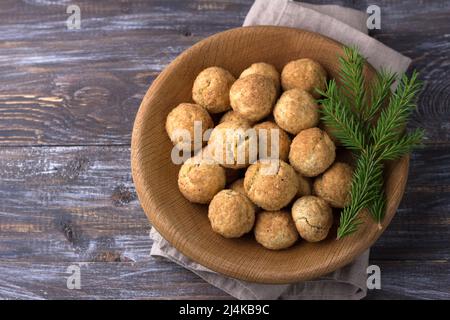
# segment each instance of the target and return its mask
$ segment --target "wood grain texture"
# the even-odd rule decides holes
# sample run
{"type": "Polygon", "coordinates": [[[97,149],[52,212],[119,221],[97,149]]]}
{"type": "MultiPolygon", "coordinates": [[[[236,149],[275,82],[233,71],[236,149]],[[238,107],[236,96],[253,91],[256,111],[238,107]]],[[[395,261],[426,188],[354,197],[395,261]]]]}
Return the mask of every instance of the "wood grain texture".
{"type": "MultiPolygon", "coordinates": [[[[127,277],[128,281],[121,283],[123,290],[107,290],[112,284],[103,277],[97,277],[96,285],[107,289],[89,292],[89,298],[169,298],[173,297],[198,298],[225,297],[223,293],[200,280],[195,275],[161,259],[148,258],[151,242],[147,236],[150,227],[136,199],[128,201],[134,190],[130,177],[129,147],[132,123],[140,101],[149,85],[159,72],[182,51],[208,35],[241,25],[253,0],[131,0],[116,0],[76,1],[82,8],[82,29],[68,32],[65,24],[65,2],[33,0],[22,1],[0,0],[0,162],[0,225],[4,226],[0,233],[0,298],[22,298],[32,293],[43,298],[82,297],[87,291],[66,290],[65,279],[51,276],[58,267],[62,274],[70,263],[84,261],[95,263],[99,274],[128,269],[117,259],[126,264],[136,261],[137,268],[156,268],[146,276],[127,277]],[[85,166],[74,160],[81,155],[88,159],[89,165],[82,177],[39,184],[36,172],[44,172],[51,162],[58,170],[73,172],[62,176],[75,177],[74,173],[85,166]],[[171,286],[159,277],[163,271],[177,286],[171,286]],[[30,270],[34,281],[19,281],[30,270]],[[45,145],[71,145],[71,148],[46,148],[45,145]],[[10,148],[5,146],[42,146],[38,148],[10,148]],[[64,220],[71,223],[60,225],[57,220],[64,220]],[[102,145],[116,145],[109,149],[102,145]],[[129,214],[131,218],[120,221],[129,214]]],[[[385,44],[413,58],[412,67],[417,68],[426,82],[412,126],[422,125],[427,131],[426,148],[412,154],[409,179],[405,195],[395,218],[371,251],[372,263],[380,264],[382,272],[382,290],[369,292],[368,297],[376,299],[423,298],[447,298],[450,286],[448,272],[450,231],[449,122],[450,81],[448,75],[450,1],[382,0],[376,3],[382,9],[382,29],[371,33],[385,44]]],[[[364,10],[372,1],[317,0],[313,3],[334,3],[364,10]]]]}
{"type": "MultiPolygon", "coordinates": [[[[126,144],[130,142],[132,124],[140,102],[149,84],[164,67],[185,49],[206,36],[240,25],[251,4],[250,0],[187,1],[181,0],[159,1],[78,1],[83,12],[81,30],[69,31],[65,26],[66,15],[64,3],[34,1],[20,2],[8,0],[0,3],[0,71],[5,81],[0,88],[0,143],[11,145],[49,144],[58,145],[126,144]],[[99,37],[102,45],[98,45],[99,37]]],[[[441,129],[450,127],[448,105],[450,98],[450,84],[447,75],[445,62],[450,50],[450,45],[446,34],[450,34],[450,28],[446,22],[450,14],[450,6],[447,1],[429,1],[426,5],[429,12],[413,2],[403,1],[381,1],[377,4],[382,8],[382,30],[375,33],[375,37],[388,45],[413,58],[413,67],[423,71],[422,78],[427,81],[426,90],[412,124],[428,128],[426,142],[450,143],[449,130],[441,129]],[[413,23],[420,24],[421,28],[410,27],[413,23]]],[[[346,2],[337,0],[337,3],[364,9],[371,1],[346,2]]]]}
{"type": "MultiPolygon", "coordinates": [[[[0,273],[5,276],[0,279],[0,297],[4,299],[175,299],[231,299],[228,295],[222,291],[209,285],[193,274],[163,259],[155,258],[150,261],[137,263],[125,262],[91,262],[87,263],[79,262],[81,278],[81,290],[67,290],[66,280],[71,273],[66,270],[71,263],[50,263],[0,262],[0,273]],[[164,274],[164,281],[161,281],[161,274],[164,274]],[[15,277],[19,272],[22,277],[15,277]]],[[[419,297],[425,299],[450,299],[447,285],[450,274],[444,261],[430,261],[424,262],[410,261],[406,262],[390,261],[374,261],[382,270],[382,290],[370,290],[368,297],[372,299],[411,299],[419,297]]]]}

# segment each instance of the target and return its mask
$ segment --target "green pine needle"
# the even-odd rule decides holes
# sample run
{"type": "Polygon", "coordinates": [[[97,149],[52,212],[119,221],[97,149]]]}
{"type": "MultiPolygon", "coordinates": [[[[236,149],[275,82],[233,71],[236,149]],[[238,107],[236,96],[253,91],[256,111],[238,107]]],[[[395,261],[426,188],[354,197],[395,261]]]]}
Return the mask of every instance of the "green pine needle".
{"type": "Polygon", "coordinates": [[[339,60],[341,68],[341,72],[339,77],[341,82],[341,89],[344,95],[347,99],[346,100],[352,104],[356,112],[361,112],[363,107],[364,99],[364,90],[365,84],[363,71],[365,60],[359,53],[355,47],[344,47],[344,57],[340,57],[339,60]]]}
{"type": "Polygon", "coordinates": [[[404,75],[400,79],[399,85],[395,93],[391,93],[391,86],[397,79],[396,75],[384,70],[377,73],[375,81],[369,86],[365,83],[363,72],[365,61],[356,48],[344,48],[344,56],[340,58],[340,86],[333,80],[329,81],[325,91],[320,93],[324,96],[319,102],[322,106],[321,110],[323,122],[332,129],[337,139],[346,147],[354,151],[357,158],[357,162],[353,177],[351,188],[351,200],[349,205],[342,210],[338,232],[338,238],[342,238],[356,231],[361,223],[360,212],[364,209],[368,209],[371,215],[380,226],[385,213],[386,204],[383,188],[383,161],[397,159],[410,152],[421,143],[424,133],[420,128],[410,133],[405,132],[408,119],[416,106],[415,99],[421,89],[421,84],[415,71],[410,78],[404,75]]]}
{"type": "Polygon", "coordinates": [[[353,177],[350,194],[351,194],[351,200],[349,205],[341,211],[340,224],[338,230],[338,239],[346,236],[356,231],[361,222],[359,216],[360,211],[367,207],[376,200],[379,191],[382,187],[383,178],[382,177],[382,165],[379,161],[377,156],[373,149],[369,147],[368,149],[361,153],[357,161],[356,168],[354,172],[353,177]]]}
{"type": "Polygon", "coordinates": [[[399,139],[402,135],[408,119],[413,110],[416,108],[415,102],[415,98],[421,89],[421,82],[417,80],[418,73],[414,72],[409,80],[406,75],[403,75],[396,92],[392,95],[387,108],[383,109],[377,122],[371,132],[373,142],[379,152],[381,152],[386,148],[388,148],[399,139]]]}
{"type": "Polygon", "coordinates": [[[389,143],[384,145],[384,148],[380,148],[379,152],[381,160],[396,160],[404,155],[409,153],[414,149],[421,146],[421,142],[425,132],[421,129],[416,129],[411,133],[407,133],[402,136],[397,140],[394,140],[389,143]]]}
{"type": "Polygon", "coordinates": [[[364,130],[358,119],[348,106],[344,105],[341,98],[335,81],[331,80],[327,85],[326,92],[320,92],[325,98],[319,101],[322,106],[321,110],[323,122],[334,131],[333,133],[345,147],[357,151],[363,150],[366,143],[365,139],[366,137],[364,130]]]}
{"type": "Polygon", "coordinates": [[[369,122],[373,119],[383,105],[386,99],[391,92],[391,87],[397,77],[395,73],[391,73],[386,70],[382,70],[377,73],[376,78],[373,85],[370,89],[370,93],[371,99],[370,104],[368,104],[364,114],[364,121],[369,122]]]}
{"type": "MultiPolygon", "coordinates": [[[[382,174],[378,177],[381,179],[377,182],[380,187],[376,192],[374,199],[369,205],[368,207],[369,211],[373,218],[378,224],[379,229],[381,229],[381,223],[384,217],[385,213],[386,201],[384,192],[383,188],[384,182],[383,178],[382,174]]],[[[383,168],[381,166],[380,169],[382,171],[383,168]]]]}

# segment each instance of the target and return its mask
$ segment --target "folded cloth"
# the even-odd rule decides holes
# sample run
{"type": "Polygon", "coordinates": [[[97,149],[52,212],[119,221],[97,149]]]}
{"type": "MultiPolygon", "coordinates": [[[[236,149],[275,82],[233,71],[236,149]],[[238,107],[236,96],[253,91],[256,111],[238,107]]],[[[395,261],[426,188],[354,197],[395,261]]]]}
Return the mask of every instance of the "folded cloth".
{"type": "Polygon", "coordinates": [[[227,277],[217,273],[191,260],[179,252],[172,246],[152,227],[150,234],[153,244],[151,250],[151,255],[164,257],[193,272],[209,283],[224,291],[237,299],[254,300],[293,299],[291,300],[310,299],[362,299],[366,294],[366,282],[367,276],[366,271],[368,264],[369,250],[357,258],[350,264],[328,275],[315,280],[289,284],[278,285],[254,283],[227,277]]]}
{"type": "MultiPolygon", "coordinates": [[[[333,5],[314,5],[288,0],[256,0],[249,12],[244,22],[244,26],[257,25],[276,25],[293,27],[319,33],[336,40],[346,45],[356,45],[362,53],[376,69],[384,68],[400,74],[404,73],[412,60],[391,49],[367,35],[366,20],[366,14],[356,10],[333,5]]],[[[153,227],[149,235],[154,240],[150,255],[164,257],[195,273],[206,281],[238,299],[360,299],[366,296],[367,290],[366,282],[367,276],[366,271],[368,264],[369,254],[368,250],[348,265],[332,273],[314,280],[284,285],[261,284],[248,282],[224,276],[204,267],[184,256],[168,243],[153,227]]]]}
{"type": "Polygon", "coordinates": [[[319,33],[335,40],[349,46],[354,44],[366,58],[371,65],[377,69],[383,68],[399,74],[405,72],[411,62],[411,59],[386,46],[377,40],[367,35],[366,18],[366,14],[356,10],[332,5],[314,5],[288,0],[256,0],[245,19],[244,26],[257,25],[277,25],[298,28],[319,33]]]}

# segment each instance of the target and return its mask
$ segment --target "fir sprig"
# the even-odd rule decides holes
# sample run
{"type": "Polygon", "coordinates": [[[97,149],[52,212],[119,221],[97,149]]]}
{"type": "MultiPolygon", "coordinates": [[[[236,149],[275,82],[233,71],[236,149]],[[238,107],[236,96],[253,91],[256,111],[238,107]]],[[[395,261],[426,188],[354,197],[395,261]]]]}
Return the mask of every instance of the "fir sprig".
{"type": "Polygon", "coordinates": [[[359,215],[363,209],[367,209],[381,228],[381,222],[384,216],[386,204],[383,188],[383,161],[388,160],[394,160],[406,154],[419,145],[423,137],[423,132],[420,128],[410,133],[405,132],[408,117],[415,108],[415,98],[420,91],[421,84],[415,71],[410,79],[403,74],[396,92],[392,93],[390,88],[394,82],[399,79],[396,75],[384,70],[377,72],[375,80],[369,85],[365,83],[363,71],[365,60],[356,48],[344,48],[344,56],[340,58],[340,87],[335,80],[330,80],[323,95],[323,99],[319,100],[321,104],[322,119],[327,126],[331,128],[337,139],[346,147],[352,149],[357,157],[357,161],[351,187],[351,203],[342,210],[338,232],[339,239],[356,231],[361,222],[359,215]]]}
{"type": "Polygon", "coordinates": [[[387,149],[391,149],[397,144],[396,150],[410,150],[413,146],[419,137],[421,141],[420,132],[419,130],[409,138],[404,136],[400,141],[396,140],[403,136],[402,135],[410,115],[415,108],[415,98],[420,91],[421,87],[421,82],[417,80],[418,73],[414,72],[409,80],[406,75],[403,75],[396,92],[394,93],[389,101],[388,107],[382,110],[379,118],[375,126],[373,127],[371,136],[378,152],[383,153],[387,149]]]}
{"type": "Polygon", "coordinates": [[[396,74],[388,72],[388,71],[383,69],[377,73],[377,75],[373,85],[370,89],[370,102],[367,106],[367,111],[365,112],[364,119],[367,123],[368,122],[372,121],[375,116],[379,111],[388,96],[391,92],[391,89],[390,89],[396,78],[396,74]]]}
{"type": "Polygon", "coordinates": [[[360,116],[363,112],[364,98],[364,89],[365,83],[363,74],[364,62],[365,62],[362,56],[358,52],[355,47],[344,47],[344,57],[339,57],[339,61],[341,66],[341,72],[339,77],[341,82],[341,91],[347,99],[348,104],[352,104],[355,110],[360,116]]]}
{"type": "Polygon", "coordinates": [[[361,210],[370,206],[373,202],[377,200],[378,191],[382,188],[382,165],[379,161],[375,152],[374,149],[369,147],[361,153],[357,161],[350,192],[351,196],[350,204],[342,210],[340,218],[340,224],[338,230],[338,239],[355,232],[361,223],[359,216],[361,210]]]}
{"type": "Polygon", "coordinates": [[[358,118],[345,103],[342,99],[335,81],[330,79],[325,92],[319,91],[324,98],[320,101],[322,108],[322,120],[325,124],[333,129],[333,133],[345,147],[357,151],[363,150],[366,143],[366,135],[362,126],[358,118]]]}

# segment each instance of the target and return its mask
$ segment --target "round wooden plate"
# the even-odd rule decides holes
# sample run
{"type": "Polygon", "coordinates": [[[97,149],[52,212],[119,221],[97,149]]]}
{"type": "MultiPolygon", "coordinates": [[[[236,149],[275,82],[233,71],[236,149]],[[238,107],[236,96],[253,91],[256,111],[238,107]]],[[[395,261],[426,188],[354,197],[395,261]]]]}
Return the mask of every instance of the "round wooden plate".
{"type": "MultiPolygon", "coordinates": [[[[133,178],[141,205],[153,225],[172,245],[189,258],[217,272],[243,280],[265,283],[287,283],[315,278],[335,270],[347,264],[373,244],[392,219],[402,197],[407,178],[409,158],[407,157],[387,165],[385,174],[387,201],[387,211],[381,229],[365,214],[361,215],[365,221],[355,234],[340,240],[335,239],[336,231],[327,239],[318,243],[299,242],[291,248],[280,251],[270,251],[259,245],[251,235],[238,239],[226,239],[212,231],[207,216],[207,206],[189,203],[180,193],[177,186],[177,176],[179,167],[171,162],[172,145],[165,132],[165,119],[170,110],[182,102],[192,101],[191,90],[196,75],[205,68],[212,66],[221,66],[237,76],[252,63],[264,61],[274,65],[280,70],[289,61],[305,57],[312,58],[325,67],[331,77],[336,77],[338,69],[338,55],[342,54],[342,45],[321,35],[291,28],[262,26],[232,29],[212,36],[198,43],[181,54],[155,80],[142,101],[133,129],[131,157],[133,178]]],[[[366,77],[371,78],[375,71],[367,65],[366,77]]]]}

